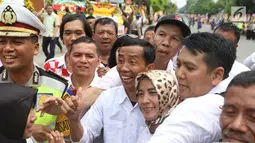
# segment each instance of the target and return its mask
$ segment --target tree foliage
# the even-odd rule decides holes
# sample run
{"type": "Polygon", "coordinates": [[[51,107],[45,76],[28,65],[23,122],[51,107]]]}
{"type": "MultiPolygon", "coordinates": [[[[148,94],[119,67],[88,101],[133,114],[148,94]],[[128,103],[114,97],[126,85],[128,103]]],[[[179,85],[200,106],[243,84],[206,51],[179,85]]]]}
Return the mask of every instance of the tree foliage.
{"type": "Polygon", "coordinates": [[[246,6],[247,13],[255,13],[255,0],[218,0],[216,3],[212,0],[187,0],[187,3],[185,7],[180,10],[185,11],[188,13],[197,14],[203,14],[208,12],[213,14],[217,13],[222,10],[226,11],[224,12],[230,15],[231,13],[231,7],[234,6],[246,6]]]}
{"type": "Polygon", "coordinates": [[[168,0],[150,0],[150,4],[154,12],[160,11],[164,11],[165,13],[170,14],[176,13],[177,9],[177,8],[176,4],[175,4],[168,0]]]}

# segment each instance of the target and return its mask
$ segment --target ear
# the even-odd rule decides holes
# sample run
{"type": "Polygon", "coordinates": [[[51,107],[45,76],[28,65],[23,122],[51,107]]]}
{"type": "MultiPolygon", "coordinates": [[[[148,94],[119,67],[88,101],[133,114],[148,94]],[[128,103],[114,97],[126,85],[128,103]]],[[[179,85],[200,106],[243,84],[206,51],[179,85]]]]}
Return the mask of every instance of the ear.
{"type": "Polygon", "coordinates": [[[39,43],[37,43],[39,42],[35,43],[34,50],[34,54],[35,56],[38,55],[39,51],[39,43]]]}
{"type": "Polygon", "coordinates": [[[92,39],[95,40],[95,32],[93,32],[92,35],[92,39]]]}
{"type": "Polygon", "coordinates": [[[147,71],[152,70],[156,69],[155,68],[155,64],[153,63],[148,65],[147,66],[147,71]]]}
{"type": "Polygon", "coordinates": [[[155,34],[155,31],[152,35],[152,37],[149,42],[153,44],[154,44],[154,40],[156,32],[155,34]]]}
{"type": "Polygon", "coordinates": [[[236,49],[238,46],[238,44],[236,44],[235,47],[236,49]]]}
{"type": "Polygon", "coordinates": [[[224,76],[224,68],[222,67],[218,67],[212,71],[212,85],[215,86],[221,82],[223,80],[224,76]]]}

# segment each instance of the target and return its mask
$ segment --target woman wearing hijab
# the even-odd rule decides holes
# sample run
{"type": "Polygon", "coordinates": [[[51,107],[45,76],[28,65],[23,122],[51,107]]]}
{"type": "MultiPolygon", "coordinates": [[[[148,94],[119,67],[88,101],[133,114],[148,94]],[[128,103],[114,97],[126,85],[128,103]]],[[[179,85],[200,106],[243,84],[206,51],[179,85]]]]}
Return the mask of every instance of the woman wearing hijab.
{"type": "MultiPolygon", "coordinates": [[[[17,84],[9,83],[1,83],[0,86],[0,92],[1,90],[0,99],[0,111],[1,115],[0,122],[0,143],[31,143],[33,142],[31,137],[32,135],[32,130],[36,116],[34,109],[34,105],[36,104],[37,89],[35,89],[28,87],[22,86],[17,84]]],[[[58,132],[51,132],[52,137],[49,137],[49,143],[64,143],[63,136],[58,132]]]]}
{"type": "Polygon", "coordinates": [[[163,122],[165,118],[169,116],[171,112],[175,107],[177,105],[181,102],[180,98],[178,95],[179,90],[177,81],[174,75],[173,74],[166,71],[160,70],[152,70],[150,71],[141,73],[137,76],[135,85],[136,87],[136,92],[140,109],[146,121],[148,128],[145,128],[145,129],[139,137],[138,142],[139,143],[146,143],[148,142],[158,126],[163,122]]]}

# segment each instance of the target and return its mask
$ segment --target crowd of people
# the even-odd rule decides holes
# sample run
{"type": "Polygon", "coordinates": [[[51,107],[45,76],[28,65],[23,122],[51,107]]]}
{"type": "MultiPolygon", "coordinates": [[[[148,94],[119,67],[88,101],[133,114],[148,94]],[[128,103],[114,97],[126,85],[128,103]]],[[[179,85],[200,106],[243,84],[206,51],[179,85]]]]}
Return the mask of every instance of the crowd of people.
{"type": "MultiPolygon", "coordinates": [[[[255,97],[254,90],[255,82],[254,61],[255,53],[247,58],[243,64],[236,61],[236,53],[240,36],[240,30],[231,23],[224,23],[215,28],[213,33],[200,32],[192,34],[190,28],[176,17],[178,15],[166,15],[160,18],[155,26],[150,26],[145,30],[143,38],[137,28],[137,34],[130,34],[118,35],[118,25],[112,18],[106,17],[95,19],[90,16],[86,17],[79,13],[65,15],[61,23],[49,13],[38,12],[36,15],[20,4],[11,1],[0,5],[0,59],[3,65],[0,69],[0,112],[3,116],[0,120],[0,143],[34,143],[38,142],[59,143],[141,143],[201,143],[224,142],[244,142],[251,143],[255,142],[255,116],[255,97]],[[54,45],[50,43],[55,40],[59,36],[67,51],[60,57],[54,57],[53,51],[54,45]],[[43,40],[42,47],[46,57],[46,61],[43,67],[39,67],[34,61],[34,57],[39,53],[39,39],[41,35],[43,40]],[[39,16],[44,17],[44,23],[53,26],[50,30],[39,20],[39,16]],[[48,46],[51,48],[48,54],[48,46]]],[[[47,4],[46,9],[52,11],[52,6],[47,4]]]]}

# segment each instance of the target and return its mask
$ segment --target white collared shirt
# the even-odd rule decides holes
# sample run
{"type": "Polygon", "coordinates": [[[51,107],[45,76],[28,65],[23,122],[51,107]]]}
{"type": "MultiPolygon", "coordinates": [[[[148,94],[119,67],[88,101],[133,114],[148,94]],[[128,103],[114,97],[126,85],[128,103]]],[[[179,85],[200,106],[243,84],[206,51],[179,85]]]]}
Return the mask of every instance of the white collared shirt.
{"type": "Polygon", "coordinates": [[[137,143],[148,143],[148,142],[152,136],[152,134],[150,132],[148,127],[147,127],[145,128],[144,128],[142,132],[139,136],[137,143]]]}
{"type": "MultiPolygon", "coordinates": [[[[101,78],[96,74],[94,74],[94,77],[91,83],[90,82],[90,86],[95,86],[101,78]]],[[[71,78],[72,74],[71,76],[65,79],[68,81],[68,85],[69,89],[75,88],[73,85],[71,78]]]]}
{"type": "Polygon", "coordinates": [[[255,70],[255,52],[253,53],[248,57],[244,60],[243,64],[245,65],[252,70],[255,70]]]}
{"type": "Polygon", "coordinates": [[[221,107],[224,102],[224,98],[220,95],[217,94],[225,91],[229,83],[233,77],[231,76],[224,80],[215,87],[207,94],[203,96],[190,98],[185,99],[182,103],[180,103],[157,129],[149,142],[150,143],[207,143],[218,142],[221,138],[221,130],[219,122],[219,118],[221,111],[221,107]]]}
{"type": "Polygon", "coordinates": [[[122,84],[119,74],[117,70],[117,67],[115,66],[106,73],[105,76],[102,77],[101,80],[98,81],[97,84],[96,83],[93,87],[99,88],[102,89],[109,89],[115,87],[121,86],[122,84]]]}
{"type": "Polygon", "coordinates": [[[4,66],[2,64],[0,60],[0,67],[4,66]]]}
{"type": "Polygon", "coordinates": [[[138,138],[142,131],[146,126],[145,121],[141,112],[138,105],[132,106],[132,105],[127,95],[123,86],[118,86],[120,87],[113,88],[105,91],[100,95],[96,101],[91,107],[90,109],[81,120],[82,125],[84,129],[84,133],[80,143],[92,143],[95,138],[101,134],[101,130],[103,129],[103,133],[104,143],[136,143],[138,138]]]}
{"type": "Polygon", "coordinates": [[[237,61],[236,60],[233,64],[232,68],[229,74],[229,75],[234,77],[234,76],[238,75],[238,74],[246,71],[250,71],[250,69],[246,66],[244,64],[240,63],[237,61]]]}
{"type": "Polygon", "coordinates": [[[48,37],[58,36],[53,34],[55,34],[54,31],[56,26],[57,28],[60,24],[58,15],[53,12],[49,15],[46,13],[42,13],[41,18],[43,18],[43,23],[46,28],[46,32],[43,33],[43,36],[48,37]]]}

